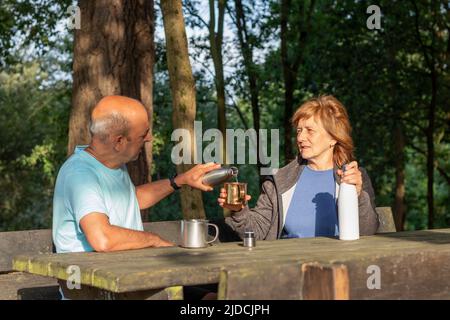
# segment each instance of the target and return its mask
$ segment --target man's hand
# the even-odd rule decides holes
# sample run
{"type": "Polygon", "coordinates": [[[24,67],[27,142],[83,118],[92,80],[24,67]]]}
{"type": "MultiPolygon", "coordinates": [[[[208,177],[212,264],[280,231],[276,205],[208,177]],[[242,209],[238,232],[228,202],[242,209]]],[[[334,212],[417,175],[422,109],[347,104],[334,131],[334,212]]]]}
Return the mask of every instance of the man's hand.
{"type": "Polygon", "coordinates": [[[218,169],[222,166],[220,164],[210,163],[206,164],[200,164],[195,166],[189,170],[179,175],[175,179],[175,183],[179,186],[184,185],[188,185],[194,188],[204,191],[212,191],[214,188],[203,184],[202,181],[204,175],[213,170],[218,169]]]}
{"type": "MultiPolygon", "coordinates": [[[[154,205],[167,196],[171,194],[174,190],[170,184],[169,179],[164,179],[144,184],[136,187],[136,195],[140,209],[145,209],[154,205]]],[[[212,170],[220,168],[220,164],[210,163],[206,164],[197,165],[184,173],[180,174],[175,178],[175,182],[178,186],[187,185],[203,191],[211,191],[213,188],[202,183],[202,181],[204,174],[212,170]]]]}
{"type": "Polygon", "coordinates": [[[155,245],[155,247],[170,247],[175,246],[175,243],[168,241],[167,241],[162,238],[160,238],[155,245]]]}

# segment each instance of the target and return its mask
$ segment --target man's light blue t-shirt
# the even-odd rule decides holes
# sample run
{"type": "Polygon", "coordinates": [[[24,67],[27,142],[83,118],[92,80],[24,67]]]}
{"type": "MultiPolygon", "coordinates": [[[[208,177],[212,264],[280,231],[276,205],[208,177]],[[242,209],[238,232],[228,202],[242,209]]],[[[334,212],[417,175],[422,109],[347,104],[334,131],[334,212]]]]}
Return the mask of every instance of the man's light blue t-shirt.
{"type": "Polygon", "coordinates": [[[134,186],[131,180],[125,165],[117,169],[111,169],[105,166],[91,155],[83,150],[88,146],[77,146],[74,153],[62,166],[57,177],[53,201],[53,239],[57,253],[72,252],[94,251],[80,227],[80,220],[89,213],[96,212],[103,213],[108,216],[110,224],[130,229],[143,231],[143,226],[134,186]]]}
{"type": "Polygon", "coordinates": [[[333,169],[321,171],[315,171],[306,166],[298,180],[287,213],[283,233],[283,238],[299,238],[323,236],[338,236],[338,222],[335,191],[335,182],[333,169]]]}

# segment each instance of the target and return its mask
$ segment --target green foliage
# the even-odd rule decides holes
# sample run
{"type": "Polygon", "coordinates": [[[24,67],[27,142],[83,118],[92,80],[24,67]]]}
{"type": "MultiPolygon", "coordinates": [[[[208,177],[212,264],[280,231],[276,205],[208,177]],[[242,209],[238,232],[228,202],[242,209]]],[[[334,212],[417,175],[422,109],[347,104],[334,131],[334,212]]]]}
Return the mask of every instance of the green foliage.
{"type": "Polygon", "coordinates": [[[17,59],[17,48],[18,44],[25,47],[33,45],[35,54],[43,55],[56,46],[60,39],[56,36],[60,31],[57,30],[57,25],[63,17],[68,17],[66,10],[74,1],[72,0],[2,0],[0,7],[0,66],[20,63],[20,59],[17,59]]]}
{"type": "Polygon", "coordinates": [[[66,135],[67,131],[70,97],[67,83],[60,82],[48,88],[45,83],[50,81],[49,75],[41,69],[39,60],[27,63],[11,66],[8,71],[0,72],[0,134],[2,141],[0,148],[0,187],[2,191],[0,195],[0,230],[10,230],[38,228],[49,228],[51,224],[51,211],[53,187],[58,167],[64,160],[67,141],[66,135]]]}
{"type": "MultiPolygon", "coordinates": [[[[293,1],[289,13],[288,54],[291,60],[302,49],[303,60],[300,66],[294,92],[294,110],[303,100],[318,94],[333,94],[347,106],[352,125],[357,159],[368,171],[374,185],[378,206],[393,206],[395,191],[395,161],[401,151],[396,149],[394,129],[400,127],[405,134],[406,216],[405,228],[409,230],[426,228],[428,219],[426,158],[427,148],[425,135],[429,121],[429,109],[432,90],[430,74],[433,64],[438,74],[434,136],[435,154],[434,191],[435,227],[450,226],[450,192],[449,185],[450,159],[449,92],[450,84],[448,44],[449,38],[448,3],[435,1],[378,1],[382,11],[381,30],[368,30],[366,25],[368,1],[340,0],[316,0],[309,33],[304,44],[298,42],[310,1],[293,1]]],[[[65,9],[73,1],[19,0],[4,0],[0,7],[0,99],[0,231],[50,227],[53,187],[58,169],[65,159],[70,105],[70,62],[72,37],[58,37],[57,26],[66,15],[65,9]]],[[[247,38],[255,55],[252,70],[256,73],[261,117],[261,128],[280,129],[280,165],[284,164],[283,133],[291,128],[283,128],[284,104],[284,83],[280,51],[280,1],[242,0],[248,31],[247,38]]],[[[172,106],[164,44],[157,33],[154,82],[153,149],[152,180],[165,179],[176,172],[171,160],[172,140],[172,106]]],[[[190,52],[194,62],[197,96],[197,120],[202,121],[203,131],[217,127],[217,103],[204,26],[194,14],[204,14],[206,6],[202,1],[187,1],[191,8],[185,12],[187,24],[197,31],[190,34],[190,52]]],[[[224,56],[227,96],[227,128],[245,128],[236,110],[240,110],[246,123],[252,128],[252,116],[248,83],[233,21],[236,17],[233,1],[227,1],[226,29],[224,40],[224,56]]],[[[176,192],[150,209],[150,220],[173,220],[181,218],[180,198],[176,192]]],[[[255,165],[239,165],[239,180],[248,183],[253,207],[259,195],[259,176],[255,165]]],[[[212,192],[202,194],[207,218],[222,217],[222,209],[217,205],[218,187],[212,192]]]]}

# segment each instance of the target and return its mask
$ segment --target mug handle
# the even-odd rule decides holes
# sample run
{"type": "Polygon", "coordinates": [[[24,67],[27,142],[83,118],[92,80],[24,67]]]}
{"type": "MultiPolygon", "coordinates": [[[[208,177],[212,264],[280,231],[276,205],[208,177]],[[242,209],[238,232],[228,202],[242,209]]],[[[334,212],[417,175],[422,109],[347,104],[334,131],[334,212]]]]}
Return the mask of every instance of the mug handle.
{"type": "Polygon", "coordinates": [[[213,226],[215,228],[216,232],[216,234],[213,240],[209,241],[207,241],[207,244],[211,243],[217,240],[219,234],[219,230],[217,225],[211,223],[207,223],[208,226],[213,226]]]}

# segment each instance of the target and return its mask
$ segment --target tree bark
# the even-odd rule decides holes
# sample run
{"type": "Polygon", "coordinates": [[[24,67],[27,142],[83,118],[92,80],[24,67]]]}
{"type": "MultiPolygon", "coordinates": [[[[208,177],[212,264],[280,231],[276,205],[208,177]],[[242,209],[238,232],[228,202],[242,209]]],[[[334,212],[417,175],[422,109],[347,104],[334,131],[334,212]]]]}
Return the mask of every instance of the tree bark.
{"type": "Polygon", "coordinates": [[[428,214],[428,228],[433,230],[434,226],[434,180],[435,150],[434,141],[435,121],[436,111],[437,89],[437,76],[436,71],[434,67],[434,58],[433,60],[433,66],[431,74],[432,93],[431,98],[429,109],[428,119],[427,138],[426,136],[427,144],[427,174],[428,178],[427,185],[427,192],[428,214]]]}
{"type": "MultiPolygon", "coordinates": [[[[430,69],[431,91],[431,97],[428,109],[428,126],[426,130],[427,160],[427,194],[428,216],[428,228],[432,229],[434,226],[434,180],[435,154],[434,136],[437,101],[438,76],[436,51],[433,47],[436,39],[436,31],[433,27],[428,30],[431,34],[432,42],[431,48],[428,48],[423,41],[420,31],[420,25],[419,21],[421,18],[420,11],[416,1],[412,0],[415,13],[415,32],[418,44],[422,52],[426,65],[430,69]]],[[[431,15],[433,18],[433,26],[435,25],[437,13],[436,11],[431,15]]],[[[434,7],[435,10],[439,10],[439,8],[434,7]]]]}
{"type": "Polygon", "coordinates": [[[223,65],[222,47],[223,43],[224,18],[225,10],[225,0],[218,0],[218,13],[217,34],[215,30],[216,23],[215,14],[215,0],[210,0],[209,3],[210,9],[209,32],[210,51],[212,58],[215,71],[215,85],[217,94],[218,112],[218,127],[221,132],[223,137],[222,146],[222,163],[226,163],[226,145],[225,141],[226,133],[226,112],[225,89],[225,85],[223,65]]]}
{"type": "Polygon", "coordinates": [[[315,0],[310,1],[308,10],[305,19],[303,4],[301,7],[299,17],[296,17],[298,23],[291,29],[298,34],[298,49],[294,51],[295,55],[291,57],[289,56],[288,41],[289,29],[288,24],[291,5],[291,0],[282,0],[281,3],[280,28],[281,32],[280,36],[281,40],[281,59],[283,68],[283,72],[285,92],[285,109],[283,122],[285,130],[284,140],[285,150],[285,162],[288,163],[294,159],[293,147],[292,126],[290,120],[293,114],[294,92],[297,81],[299,68],[303,62],[304,54],[307,38],[310,32],[311,26],[311,19],[315,5],[315,0]]]}
{"type": "MultiPolygon", "coordinates": [[[[257,161],[258,173],[260,172],[261,164],[259,153],[259,139],[260,119],[259,96],[258,78],[255,65],[253,61],[253,53],[252,46],[249,42],[245,14],[241,0],[235,0],[236,20],[236,25],[238,33],[238,38],[241,49],[243,55],[245,71],[248,78],[250,93],[252,114],[253,118],[253,126],[256,132],[256,139],[257,161]]],[[[261,175],[260,177],[260,183],[261,181],[261,175]]]]}
{"type": "MultiPolygon", "coordinates": [[[[173,115],[172,119],[174,129],[183,128],[189,131],[191,138],[191,164],[184,164],[177,165],[177,172],[181,173],[186,171],[193,167],[193,157],[196,151],[194,132],[194,124],[196,112],[196,99],[195,84],[189,59],[187,39],[185,29],[184,17],[183,17],[181,0],[162,0],[161,4],[166,42],[167,62],[168,66],[173,105],[173,115]]],[[[181,193],[181,205],[184,219],[201,218],[206,218],[203,204],[201,191],[192,188],[188,186],[183,186],[181,193]]]]}
{"type": "Polygon", "coordinates": [[[394,153],[396,155],[395,160],[396,181],[395,186],[395,194],[394,211],[395,223],[397,231],[403,231],[406,214],[406,206],[404,201],[405,195],[405,162],[404,155],[405,143],[405,139],[403,129],[400,125],[397,125],[394,130],[394,142],[395,146],[394,153]]]}
{"type": "MultiPolygon", "coordinates": [[[[81,15],[81,29],[75,31],[74,50],[72,107],[69,125],[68,155],[72,154],[75,146],[81,144],[88,144],[91,139],[88,128],[91,111],[101,98],[110,95],[121,95],[130,97],[141,101],[147,110],[150,124],[150,132],[152,132],[152,123],[151,119],[153,110],[152,102],[154,51],[154,9],[153,0],[138,0],[134,1],[114,0],[80,0],[79,4],[81,15]]],[[[138,159],[127,165],[131,179],[136,186],[151,181],[152,143],[146,143],[138,159]]],[[[144,214],[143,220],[148,220],[144,214]]]]}

